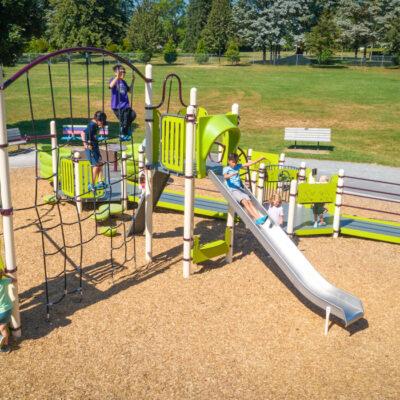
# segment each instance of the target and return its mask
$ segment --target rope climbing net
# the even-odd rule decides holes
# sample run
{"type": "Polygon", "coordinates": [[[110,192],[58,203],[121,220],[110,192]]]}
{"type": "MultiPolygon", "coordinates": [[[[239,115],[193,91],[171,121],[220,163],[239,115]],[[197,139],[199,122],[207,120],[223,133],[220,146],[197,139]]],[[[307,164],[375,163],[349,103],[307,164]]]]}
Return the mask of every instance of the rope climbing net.
{"type": "MultiPolygon", "coordinates": [[[[132,72],[132,82],[129,88],[130,94],[130,106],[132,106],[135,74],[146,80],[139,70],[127,60],[105,50],[92,48],[74,48],[55,52],[39,58],[23,68],[6,81],[0,88],[4,90],[19,78],[25,75],[30,121],[30,132],[25,135],[25,140],[33,144],[35,154],[34,183],[34,202],[32,206],[14,209],[14,213],[33,209],[36,214],[36,224],[40,233],[45,282],[46,312],[49,319],[51,307],[61,302],[67,295],[75,293],[80,300],[83,294],[84,254],[85,248],[101,234],[109,237],[109,259],[100,261],[101,265],[110,269],[113,281],[116,269],[126,267],[132,261],[136,267],[136,244],[135,235],[128,235],[130,226],[134,218],[134,207],[124,207],[128,199],[122,196],[127,192],[118,189],[122,185],[126,185],[128,180],[133,188],[133,200],[138,197],[137,185],[139,173],[133,137],[121,139],[121,119],[119,118],[117,134],[102,135],[104,139],[98,144],[103,153],[102,166],[107,188],[100,190],[92,189],[80,184],[79,189],[71,196],[61,190],[61,180],[66,178],[62,170],[62,162],[67,158],[71,159],[73,182],[79,182],[83,169],[78,165],[83,162],[72,156],[75,151],[68,151],[69,146],[77,144],[74,133],[63,144],[58,143],[57,126],[64,121],[57,118],[59,109],[64,103],[57,98],[53,68],[54,62],[63,62],[66,66],[66,71],[68,86],[68,106],[69,122],[73,132],[77,122],[74,111],[74,100],[80,92],[73,93],[73,64],[83,63],[85,71],[86,124],[93,118],[93,98],[99,91],[97,85],[94,90],[91,81],[91,66],[96,58],[96,65],[100,64],[101,72],[101,111],[105,113],[106,79],[106,66],[111,60],[118,65],[126,67],[132,72]],[[47,63],[48,84],[54,130],[49,134],[41,134],[37,124],[36,111],[41,105],[35,105],[30,74],[33,67],[47,63]],[[53,183],[53,194],[44,201],[41,197],[40,182],[53,183]],[[53,159],[51,174],[42,172],[41,162],[46,154],[53,159]],[[72,220],[65,217],[65,203],[74,208],[72,220]],[[119,175],[111,171],[111,166],[125,164],[119,175]],[[108,216],[110,226],[106,227],[102,226],[101,214],[108,216]],[[111,218],[114,209],[118,209],[119,219],[111,218]],[[87,197],[85,213],[81,213],[82,203],[87,197]],[[89,231],[88,227],[89,220],[94,220],[93,228],[89,231]],[[50,139],[52,144],[47,146],[42,143],[50,139]],[[116,201],[122,207],[115,207],[116,201]],[[101,213],[97,208],[101,204],[101,213]],[[125,153],[128,147],[132,150],[125,153]],[[111,160],[110,153],[115,155],[111,160]]],[[[87,175],[91,177],[91,168],[86,160],[87,175]]],[[[80,110],[78,119],[83,119],[80,110]]],[[[2,214],[8,211],[2,209],[2,214]]],[[[118,103],[120,94],[118,89],[118,103]]]]}

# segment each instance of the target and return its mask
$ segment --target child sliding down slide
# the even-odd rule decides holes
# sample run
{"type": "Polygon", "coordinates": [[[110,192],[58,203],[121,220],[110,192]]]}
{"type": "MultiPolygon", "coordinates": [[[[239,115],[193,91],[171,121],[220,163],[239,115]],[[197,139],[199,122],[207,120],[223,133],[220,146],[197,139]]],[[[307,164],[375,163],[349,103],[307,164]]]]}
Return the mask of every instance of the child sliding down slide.
{"type": "Polygon", "coordinates": [[[244,190],[243,184],[240,178],[239,173],[241,168],[246,168],[263,160],[263,157],[255,161],[252,161],[245,164],[238,164],[238,154],[231,153],[228,157],[228,166],[223,168],[223,175],[226,183],[236,201],[238,201],[241,206],[244,207],[248,214],[254,219],[256,224],[260,225],[264,224],[268,217],[260,214],[257,210],[252,203],[250,198],[244,190]]]}

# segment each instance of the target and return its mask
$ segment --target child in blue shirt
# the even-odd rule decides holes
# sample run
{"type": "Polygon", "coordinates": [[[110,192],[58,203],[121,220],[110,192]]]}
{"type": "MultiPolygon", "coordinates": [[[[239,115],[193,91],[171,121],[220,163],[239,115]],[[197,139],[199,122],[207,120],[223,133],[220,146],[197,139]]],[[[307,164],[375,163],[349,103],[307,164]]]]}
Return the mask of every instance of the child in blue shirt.
{"type": "Polygon", "coordinates": [[[103,189],[107,186],[106,185],[103,179],[102,169],[103,167],[102,159],[99,148],[98,137],[99,130],[105,126],[107,121],[107,117],[105,113],[101,111],[96,111],[93,118],[89,123],[86,129],[82,132],[81,136],[82,140],[85,150],[86,159],[89,160],[92,168],[92,183],[88,185],[88,190],[103,189]],[[98,182],[96,185],[96,180],[98,182]]]}
{"type": "Polygon", "coordinates": [[[8,285],[16,281],[15,279],[5,274],[3,270],[0,270],[0,352],[5,353],[10,352],[9,341],[9,334],[8,325],[10,321],[13,308],[12,302],[8,294],[8,285]]]}
{"type": "Polygon", "coordinates": [[[250,198],[244,190],[243,184],[240,178],[240,168],[246,168],[263,160],[264,157],[260,158],[260,159],[243,164],[238,164],[238,158],[239,158],[237,154],[232,153],[228,155],[228,166],[223,168],[223,174],[225,179],[226,184],[230,189],[233,196],[238,203],[244,207],[247,212],[255,221],[256,225],[261,225],[265,223],[267,216],[261,215],[252,203],[250,198]]]}
{"type": "Polygon", "coordinates": [[[115,77],[110,80],[109,87],[111,91],[111,107],[113,111],[120,123],[120,136],[121,140],[126,141],[131,139],[131,127],[132,123],[136,118],[136,112],[131,107],[128,93],[133,89],[131,88],[124,79],[126,73],[125,68],[121,65],[115,65],[113,69],[115,77]]]}

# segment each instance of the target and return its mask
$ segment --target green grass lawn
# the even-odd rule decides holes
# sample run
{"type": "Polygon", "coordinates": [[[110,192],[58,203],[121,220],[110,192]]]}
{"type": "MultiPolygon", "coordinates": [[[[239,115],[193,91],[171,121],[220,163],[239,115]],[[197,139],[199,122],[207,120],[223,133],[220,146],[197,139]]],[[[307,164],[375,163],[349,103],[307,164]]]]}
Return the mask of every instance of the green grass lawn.
{"type": "MultiPolygon", "coordinates": [[[[160,101],[162,80],[167,73],[176,72],[183,80],[184,97],[187,101],[190,88],[197,87],[199,104],[203,106],[211,113],[223,113],[229,111],[233,102],[238,102],[240,106],[242,137],[242,145],[273,152],[284,152],[290,143],[283,142],[283,131],[285,127],[323,127],[332,129],[333,149],[329,154],[306,154],[290,153],[290,156],[373,163],[396,166],[400,166],[399,148],[400,144],[400,75],[397,69],[369,68],[322,69],[306,67],[285,67],[254,65],[233,67],[227,66],[197,66],[156,64],[153,69],[154,75],[154,102],[160,101]]],[[[30,72],[31,88],[36,129],[42,133],[48,133],[48,122],[53,116],[47,66],[42,64],[30,72]]],[[[32,130],[26,84],[26,80],[23,76],[6,90],[6,106],[9,126],[20,126],[22,131],[32,130]]],[[[58,127],[69,121],[69,106],[67,68],[66,63],[52,64],[52,70],[58,127]]],[[[76,123],[85,121],[88,116],[85,65],[75,62],[72,66],[73,113],[76,123]]],[[[101,65],[91,64],[90,69],[90,113],[102,108],[102,74],[101,65]]],[[[138,113],[138,137],[143,137],[143,111],[144,85],[138,77],[136,81],[134,106],[138,113]]],[[[118,127],[109,109],[109,92],[105,88],[105,109],[112,122],[112,131],[118,127]]],[[[179,108],[174,84],[170,112],[179,108]]],[[[10,68],[6,70],[7,77],[19,68],[10,68]]],[[[107,68],[106,78],[111,77],[111,63],[107,68]]]]}

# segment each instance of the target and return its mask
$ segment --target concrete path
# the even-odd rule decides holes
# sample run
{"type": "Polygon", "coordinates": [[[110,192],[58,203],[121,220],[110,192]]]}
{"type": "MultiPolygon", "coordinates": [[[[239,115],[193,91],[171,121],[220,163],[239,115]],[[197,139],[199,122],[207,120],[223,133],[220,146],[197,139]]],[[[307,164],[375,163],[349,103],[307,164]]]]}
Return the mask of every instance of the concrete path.
{"type": "MultiPolygon", "coordinates": [[[[373,164],[354,163],[348,162],[320,160],[309,159],[305,161],[307,167],[318,169],[317,176],[326,175],[337,174],[339,169],[343,169],[345,174],[345,186],[345,193],[352,194],[367,195],[375,198],[394,201],[400,203],[400,168],[390,167],[373,164]],[[364,181],[350,178],[350,176],[394,183],[395,185],[384,183],[364,181]]],[[[295,158],[286,158],[285,164],[299,167],[303,160],[295,158]]]]}
{"type": "MultiPolygon", "coordinates": [[[[305,161],[307,167],[318,169],[318,176],[336,174],[340,168],[344,169],[345,175],[389,182],[400,184],[400,168],[390,167],[373,164],[352,163],[348,162],[309,159],[305,161]]],[[[348,177],[345,181],[345,185],[356,189],[345,189],[349,193],[365,194],[365,190],[371,190],[380,191],[386,193],[374,193],[373,196],[394,200],[400,202],[400,186],[392,185],[385,183],[374,183],[365,181],[354,180],[348,177]],[[388,193],[393,193],[393,195],[387,194],[388,193]]],[[[10,155],[10,168],[16,168],[34,167],[35,162],[35,152],[27,150],[20,153],[10,155]]],[[[299,158],[291,158],[289,156],[286,160],[286,165],[299,167],[303,160],[299,158]]]]}

